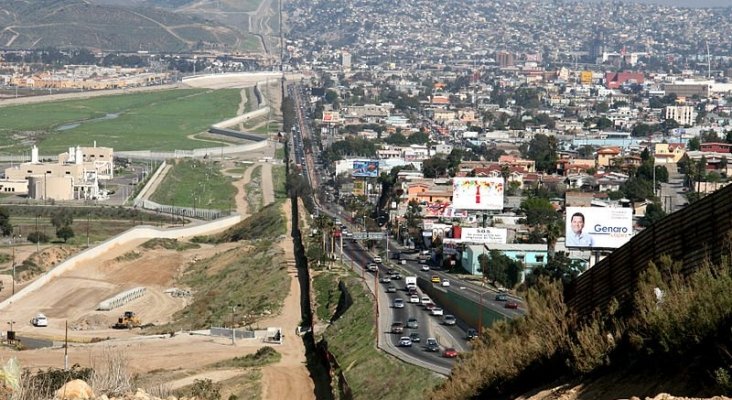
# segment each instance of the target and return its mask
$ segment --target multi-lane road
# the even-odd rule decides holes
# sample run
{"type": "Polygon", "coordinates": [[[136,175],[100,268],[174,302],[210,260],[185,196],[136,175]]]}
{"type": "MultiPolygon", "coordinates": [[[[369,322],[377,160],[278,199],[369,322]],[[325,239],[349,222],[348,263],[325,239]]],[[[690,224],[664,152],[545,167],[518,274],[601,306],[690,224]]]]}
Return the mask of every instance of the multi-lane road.
{"type": "MultiPolygon", "coordinates": [[[[366,251],[358,241],[344,240],[343,261],[361,275],[378,300],[378,315],[379,347],[384,350],[407,362],[425,367],[442,374],[448,375],[455,359],[443,357],[444,348],[453,348],[460,352],[468,351],[470,346],[466,339],[466,332],[469,327],[464,321],[458,320],[456,325],[444,325],[442,316],[433,316],[420,304],[410,303],[404,280],[396,280],[389,283],[379,283],[377,274],[365,271],[365,266],[373,261],[373,255],[366,251]],[[414,344],[410,347],[399,347],[400,338],[415,332],[419,334],[420,342],[414,344]],[[438,352],[431,352],[426,349],[426,338],[437,338],[440,347],[438,352]],[[390,333],[393,322],[402,322],[405,326],[403,334],[390,333]],[[395,298],[402,298],[406,304],[404,308],[393,308],[395,298]],[[415,318],[418,323],[418,328],[406,328],[407,322],[409,318],[415,318]],[[394,293],[387,293],[386,288],[392,284],[398,290],[394,293]]],[[[516,318],[524,313],[522,305],[517,309],[506,309],[503,302],[492,301],[496,292],[473,282],[456,279],[455,275],[435,268],[423,271],[424,266],[413,257],[397,265],[390,264],[390,260],[385,260],[379,267],[378,274],[384,275],[396,269],[403,276],[418,276],[428,281],[435,275],[452,283],[449,287],[440,287],[441,290],[459,292],[461,296],[483,305],[498,314],[508,318],[516,318]]],[[[292,129],[293,157],[316,195],[319,184],[319,175],[313,155],[319,149],[306,149],[304,143],[307,138],[313,143],[309,125],[305,113],[304,94],[299,86],[290,85],[287,89],[289,94],[295,101],[295,109],[299,126],[292,129]]],[[[320,204],[319,211],[336,219],[347,221],[347,217],[325,204],[320,204]]],[[[396,252],[408,250],[396,245],[392,247],[396,252]]],[[[445,315],[452,312],[448,309],[444,309],[445,315]]],[[[425,295],[419,289],[420,298],[425,295]]],[[[510,298],[519,303],[519,298],[510,298]]]]}

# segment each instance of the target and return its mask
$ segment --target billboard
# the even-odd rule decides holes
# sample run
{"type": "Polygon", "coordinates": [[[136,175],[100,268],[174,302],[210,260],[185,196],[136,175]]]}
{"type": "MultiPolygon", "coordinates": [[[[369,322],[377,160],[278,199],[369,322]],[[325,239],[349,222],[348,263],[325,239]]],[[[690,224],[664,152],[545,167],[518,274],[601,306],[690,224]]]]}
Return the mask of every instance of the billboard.
{"type": "Polygon", "coordinates": [[[508,231],[504,228],[496,228],[490,227],[488,228],[462,228],[461,233],[461,241],[464,242],[479,243],[506,244],[507,242],[508,231]]]}
{"type": "Polygon", "coordinates": [[[463,218],[467,218],[468,215],[466,211],[459,211],[453,208],[451,204],[447,203],[428,203],[422,206],[423,212],[423,217],[430,217],[463,218]]]}
{"type": "Polygon", "coordinates": [[[503,178],[499,177],[478,178],[472,177],[453,178],[453,207],[457,209],[474,210],[502,210],[504,201],[504,183],[503,178]]]}
{"type": "Polygon", "coordinates": [[[630,208],[598,207],[567,207],[566,212],[566,228],[565,232],[566,242],[566,247],[571,248],[617,248],[626,243],[633,235],[632,212],[634,211],[630,208]]]}
{"type": "Polygon", "coordinates": [[[352,177],[378,177],[378,160],[353,160],[353,168],[352,177]]]}

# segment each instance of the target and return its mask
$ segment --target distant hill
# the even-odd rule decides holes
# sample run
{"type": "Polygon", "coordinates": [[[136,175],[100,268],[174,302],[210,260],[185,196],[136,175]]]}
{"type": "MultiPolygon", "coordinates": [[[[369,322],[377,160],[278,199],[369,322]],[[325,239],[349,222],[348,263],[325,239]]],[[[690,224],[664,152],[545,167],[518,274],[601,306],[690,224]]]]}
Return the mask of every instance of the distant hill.
{"type": "Polygon", "coordinates": [[[195,13],[176,13],[170,9],[151,7],[156,4],[176,7],[190,2],[184,0],[152,1],[126,1],[128,7],[77,0],[36,0],[30,1],[0,0],[0,48],[83,47],[102,50],[133,51],[139,50],[176,52],[203,48],[227,50],[241,49],[248,42],[246,29],[236,28],[196,16],[195,13]]]}

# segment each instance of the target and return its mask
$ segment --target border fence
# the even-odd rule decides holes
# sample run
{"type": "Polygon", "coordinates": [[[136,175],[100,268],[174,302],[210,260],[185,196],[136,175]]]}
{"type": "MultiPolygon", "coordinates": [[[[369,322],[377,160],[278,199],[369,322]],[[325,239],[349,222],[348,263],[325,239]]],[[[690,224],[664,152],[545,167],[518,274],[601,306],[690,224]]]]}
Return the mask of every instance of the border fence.
{"type": "Polygon", "coordinates": [[[630,307],[640,274],[647,269],[650,262],[656,262],[664,255],[669,256],[675,261],[683,263],[683,273],[690,273],[704,262],[718,263],[732,250],[729,233],[732,229],[732,186],[727,186],[676,212],[659,221],[638,234],[625,244],[572,282],[565,290],[565,300],[569,307],[581,317],[588,317],[595,309],[604,309],[612,298],[616,298],[624,309],[630,307]]]}

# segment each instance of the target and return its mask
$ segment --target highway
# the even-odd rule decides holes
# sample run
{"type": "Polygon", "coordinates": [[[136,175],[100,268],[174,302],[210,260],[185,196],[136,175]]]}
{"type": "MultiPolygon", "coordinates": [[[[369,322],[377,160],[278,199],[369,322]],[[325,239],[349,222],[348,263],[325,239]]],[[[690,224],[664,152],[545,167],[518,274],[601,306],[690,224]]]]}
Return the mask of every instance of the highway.
{"type": "MultiPolygon", "coordinates": [[[[401,272],[401,276],[419,276],[429,281],[432,276],[436,275],[451,282],[450,287],[440,287],[441,290],[460,292],[462,296],[470,299],[508,318],[517,318],[525,313],[519,298],[511,298],[520,304],[518,309],[504,309],[505,302],[494,301],[496,291],[487,289],[476,283],[458,280],[455,276],[433,266],[427,271],[422,271],[423,266],[416,259],[416,254],[406,258],[403,264],[394,265],[386,259],[379,266],[378,274],[365,271],[365,266],[373,260],[373,255],[367,252],[357,240],[343,240],[342,260],[353,269],[355,273],[360,274],[373,293],[378,293],[378,310],[379,348],[407,362],[427,368],[444,375],[448,375],[455,360],[442,357],[442,351],[449,346],[460,352],[469,351],[469,344],[465,339],[468,326],[464,321],[458,320],[455,326],[442,325],[442,317],[430,315],[422,305],[409,303],[403,279],[388,283],[379,283],[377,274],[383,276],[393,269],[401,272]],[[399,339],[403,336],[408,336],[413,332],[418,332],[421,340],[410,347],[399,347],[399,339]],[[427,337],[435,337],[440,345],[440,352],[428,352],[424,346],[427,337]],[[405,326],[403,334],[391,334],[391,326],[393,322],[403,322],[405,326]],[[409,318],[416,318],[419,324],[417,329],[406,328],[406,323],[409,318]],[[392,304],[396,298],[402,298],[405,302],[405,308],[393,308],[392,304]],[[385,288],[393,284],[397,289],[396,293],[387,293],[385,288]]],[[[317,203],[317,189],[319,185],[319,172],[314,161],[314,152],[317,156],[318,149],[305,149],[304,142],[307,137],[314,144],[306,116],[303,101],[304,94],[299,86],[290,85],[287,89],[289,95],[294,98],[299,127],[292,128],[293,160],[301,167],[303,176],[308,180],[317,203]]],[[[329,203],[316,205],[320,212],[347,223],[349,229],[353,229],[348,216],[339,214],[329,203]]],[[[394,243],[392,250],[402,252],[409,250],[394,243]]],[[[444,314],[451,314],[451,310],[445,309],[444,314]]],[[[425,294],[419,289],[420,298],[425,294]]]]}

